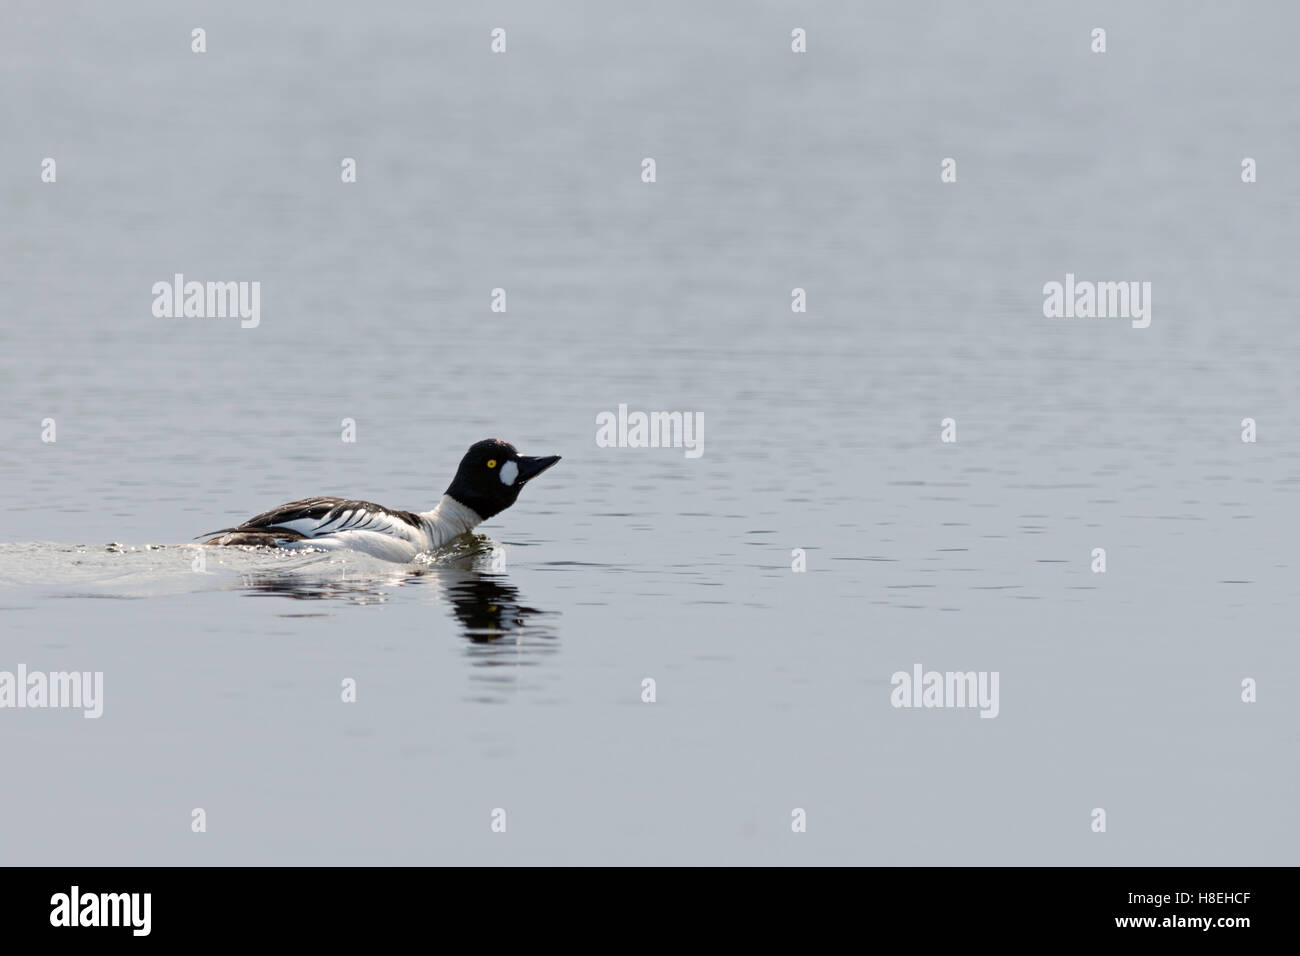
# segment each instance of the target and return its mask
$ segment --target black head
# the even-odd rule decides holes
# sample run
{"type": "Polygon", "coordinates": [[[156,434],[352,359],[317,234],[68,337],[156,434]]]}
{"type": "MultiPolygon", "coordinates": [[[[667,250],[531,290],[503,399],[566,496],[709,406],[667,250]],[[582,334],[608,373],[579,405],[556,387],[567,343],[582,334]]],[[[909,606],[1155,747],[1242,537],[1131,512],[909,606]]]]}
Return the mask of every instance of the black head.
{"type": "Polygon", "coordinates": [[[467,451],[446,494],[474,511],[486,520],[514,504],[525,484],[560,460],[560,456],[536,457],[520,456],[514,446],[498,439],[488,439],[476,443],[467,451]]]}

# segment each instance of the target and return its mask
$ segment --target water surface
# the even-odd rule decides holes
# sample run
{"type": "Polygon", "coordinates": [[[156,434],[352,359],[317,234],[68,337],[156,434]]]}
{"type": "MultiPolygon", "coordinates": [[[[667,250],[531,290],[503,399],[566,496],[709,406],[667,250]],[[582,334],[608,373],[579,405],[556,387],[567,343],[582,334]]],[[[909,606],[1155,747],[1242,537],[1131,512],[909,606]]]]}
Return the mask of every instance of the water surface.
{"type": "Polygon", "coordinates": [[[1294,289],[1300,132],[1293,7],[1165,4],[828,4],[472,5],[226,4],[217,9],[15,2],[0,37],[0,303],[0,668],[104,671],[105,715],[1,710],[0,861],[31,864],[441,863],[1293,864],[1296,801],[1300,356],[1294,289]],[[213,551],[196,571],[192,536],[298,497],[333,493],[421,511],[434,505],[468,444],[491,435],[563,459],[475,538],[407,567],[355,555],[213,551]],[[1064,276],[1153,282],[1153,325],[1043,319],[1041,287],[1064,276]],[[914,665],[1001,673],[1000,716],[891,708],[889,677],[914,665]],[[153,317],[151,285],[178,272],[196,280],[260,280],[262,323],[153,317]],[[595,447],[595,416],[618,407],[704,412],[706,453],[595,447]],[[1086,36],[1107,26],[1111,52],[1091,55],[1086,36]],[[487,52],[495,25],[509,28],[508,54],[487,52]],[[809,54],[789,53],[791,27],[808,29],[809,54]],[[958,158],[958,183],[938,183],[942,157],[958,158]],[[1240,183],[1241,157],[1258,158],[1259,183],[1240,183]],[[343,156],[358,158],[358,183],[339,183],[343,156]],[[1239,702],[1242,679],[1259,681],[1259,703],[1239,702]],[[57,184],[39,182],[44,156],[58,159],[57,184]],[[196,25],[208,29],[208,53],[188,51],[196,25]],[[1107,808],[1108,833],[1089,831],[1092,808],[1107,808]],[[807,289],[808,313],[790,312],[792,288],[807,289]],[[791,809],[807,810],[808,833],[790,832],[791,809]],[[1258,443],[1239,440],[1244,417],[1258,420],[1258,443]],[[1089,570],[1094,547],[1107,548],[1107,574],[1089,570]],[[490,832],[492,809],[507,809],[507,834],[490,832]],[[658,182],[639,181],[645,156],[657,159],[658,182]],[[508,312],[488,310],[496,287],[508,290],[508,312]],[[208,832],[189,831],[194,807],[207,811],[208,832]],[[959,441],[938,441],[949,416],[959,441]]]}

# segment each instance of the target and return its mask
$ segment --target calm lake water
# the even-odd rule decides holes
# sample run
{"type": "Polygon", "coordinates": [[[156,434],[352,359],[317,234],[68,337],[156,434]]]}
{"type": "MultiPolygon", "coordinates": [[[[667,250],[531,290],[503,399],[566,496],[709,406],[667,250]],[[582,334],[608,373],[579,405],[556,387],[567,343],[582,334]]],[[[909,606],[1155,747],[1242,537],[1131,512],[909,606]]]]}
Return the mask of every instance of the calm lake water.
{"type": "Polygon", "coordinates": [[[0,670],[102,671],[103,717],[67,710],[0,709],[0,861],[17,864],[1295,864],[1298,855],[1300,340],[1294,282],[1300,202],[1296,7],[1192,4],[657,4],[647,11],[594,3],[465,5],[231,4],[206,9],[14,2],[0,34],[0,304],[0,670]],[[347,553],[276,554],[172,547],[293,498],[332,493],[419,511],[433,507],[469,443],[491,435],[561,461],[475,537],[407,566],[347,553]],[[1066,277],[1152,282],[1152,321],[1043,318],[1043,284],[1066,277]],[[891,707],[891,675],[914,667],[1000,674],[999,712],[891,707]],[[618,407],[703,413],[706,451],[596,447],[595,416],[618,407]],[[261,320],[154,317],[153,283],[186,279],[261,282],[261,320]],[[1108,29],[1107,53],[1089,51],[1094,26],[1108,29]],[[792,28],[807,30],[808,53],[790,52],[792,28]],[[1258,161],[1258,183],[1241,183],[1242,158],[1258,161]],[[357,159],[357,183],[339,181],[343,157],[357,159]],[[508,30],[505,55],[488,49],[495,26],[508,30]],[[957,183],[939,182],[944,157],[957,159],[957,183]],[[190,52],[192,28],[206,29],[207,53],[190,52]]]}

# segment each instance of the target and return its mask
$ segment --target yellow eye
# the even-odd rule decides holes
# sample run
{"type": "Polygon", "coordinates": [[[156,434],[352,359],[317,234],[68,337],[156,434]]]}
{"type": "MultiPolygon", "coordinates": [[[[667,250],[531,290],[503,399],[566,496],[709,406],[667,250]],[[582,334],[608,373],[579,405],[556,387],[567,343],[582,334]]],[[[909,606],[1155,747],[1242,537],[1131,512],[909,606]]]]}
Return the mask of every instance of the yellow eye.
{"type": "Polygon", "coordinates": [[[490,469],[494,469],[498,462],[494,459],[487,461],[487,467],[490,469]]]}

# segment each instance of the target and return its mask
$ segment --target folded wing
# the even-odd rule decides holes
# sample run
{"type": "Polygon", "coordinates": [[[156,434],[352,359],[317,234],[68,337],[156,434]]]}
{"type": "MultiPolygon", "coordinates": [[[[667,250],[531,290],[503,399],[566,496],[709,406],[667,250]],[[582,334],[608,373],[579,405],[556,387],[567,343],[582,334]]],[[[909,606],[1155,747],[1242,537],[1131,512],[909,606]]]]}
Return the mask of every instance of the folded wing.
{"type": "Polygon", "coordinates": [[[253,517],[237,526],[206,533],[200,537],[233,533],[257,533],[271,536],[285,531],[284,537],[293,539],[312,538],[344,531],[371,531],[405,537],[410,529],[422,526],[419,517],[413,513],[384,507],[371,502],[333,497],[316,497],[288,503],[253,517]]]}

